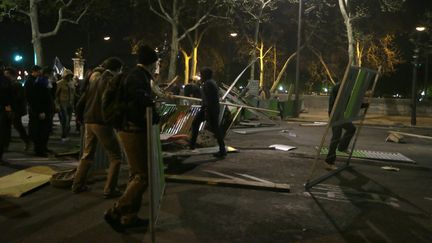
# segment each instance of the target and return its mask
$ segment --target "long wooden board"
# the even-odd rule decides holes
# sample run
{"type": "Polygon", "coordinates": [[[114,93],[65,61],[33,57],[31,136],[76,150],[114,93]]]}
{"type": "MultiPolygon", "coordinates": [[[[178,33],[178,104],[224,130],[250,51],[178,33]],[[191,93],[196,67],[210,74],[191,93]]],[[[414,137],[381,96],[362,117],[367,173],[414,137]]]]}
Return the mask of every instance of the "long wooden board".
{"type": "Polygon", "coordinates": [[[165,175],[166,182],[188,183],[205,185],[226,187],[230,187],[250,189],[279,192],[290,192],[290,185],[281,183],[269,183],[250,181],[241,180],[233,179],[221,179],[217,178],[203,177],[183,175],[165,175]]]}

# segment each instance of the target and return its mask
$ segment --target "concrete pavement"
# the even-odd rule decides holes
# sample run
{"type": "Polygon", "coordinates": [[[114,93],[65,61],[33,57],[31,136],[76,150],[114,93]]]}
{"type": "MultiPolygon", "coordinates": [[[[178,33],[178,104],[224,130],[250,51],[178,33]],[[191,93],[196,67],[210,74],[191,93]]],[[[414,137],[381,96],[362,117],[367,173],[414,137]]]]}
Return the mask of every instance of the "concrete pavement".
{"type": "MultiPolygon", "coordinates": [[[[298,122],[281,122],[281,130],[287,130],[292,133],[274,131],[245,135],[229,133],[226,140],[227,145],[240,148],[240,152],[218,161],[209,156],[194,156],[181,161],[169,161],[167,173],[214,177],[206,171],[210,170],[237,177],[240,173],[279,183],[289,183],[292,188],[291,193],[281,193],[233,188],[173,183],[168,183],[162,204],[157,231],[157,242],[342,242],[432,242],[432,154],[431,149],[432,141],[406,137],[406,144],[384,143],[388,131],[394,126],[364,126],[356,148],[390,152],[400,152],[418,163],[412,164],[363,160],[352,160],[352,167],[306,192],[303,186],[310,174],[315,154],[315,146],[319,143],[325,127],[301,127],[298,122]],[[272,144],[284,144],[296,146],[296,150],[286,152],[262,149],[272,144]],[[389,165],[399,168],[399,172],[386,171],[380,168],[385,165],[389,165]]],[[[69,191],[45,186],[19,199],[0,198],[0,242],[143,242],[149,242],[145,227],[120,234],[112,230],[102,219],[103,212],[115,201],[102,199],[103,181],[94,181],[91,192],[75,195],[69,191]]],[[[432,128],[396,127],[402,131],[432,136],[432,128]]],[[[11,161],[11,165],[0,167],[0,174],[4,175],[28,165],[11,161]]],[[[60,144],[59,140],[52,140],[51,146],[65,151],[76,146],[77,134],[69,144],[60,144]]],[[[18,151],[6,155],[6,159],[32,157],[18,151]]],[[[127,181],[127,171],[124,167],[120,180],[123,189],[127,181]]],[[[148,203],[144,199],[141,214],[144,218],[148,216],[148,203]]],[[[65,158],[66,162],[53,160],[57,165],[77,162],[75,158],[65,158]]],[[[318,173],[326,173],[320,164],[318,173]]],[[[19,141],[14,141],[13,146],[20,147],[19,141]]],[[[338,165],[344,163],[344,159],[338,159],[338,165]]]]}

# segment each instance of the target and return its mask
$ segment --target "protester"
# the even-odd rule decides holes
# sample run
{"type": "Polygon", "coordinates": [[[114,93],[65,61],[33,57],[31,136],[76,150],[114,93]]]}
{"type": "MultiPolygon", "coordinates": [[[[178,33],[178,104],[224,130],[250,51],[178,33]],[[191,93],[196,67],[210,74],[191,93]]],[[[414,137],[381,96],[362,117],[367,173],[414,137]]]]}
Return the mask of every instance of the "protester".
{"type": "Polygon", "coordinates": [[[24,84],[25,92],[29,110],[28,111],[29,117],[28,130],[28,134],[31,140],[33,141],[33,130],[34,126],[33,124],[35,116],[31,115],[33,114],[32,109],[32,105],[34,102],[33,92],[35,84],[37,78],[42,75],[42,69],[40,66],[36,65],[31,68],[31,72],[24,84]]]}
{"type": "Polygon", "coordinates": [[[11,114],[12,108],[12,87],[11,82],[4,74],[4,68],[5,68],[4,64],[0,59],[0,164],[4,163],[3,158],[4,147],[8,139],[7,135],[8,129],[8,120],[11,114]]]}
{"type": "Polygon", "coordinates": [[[197,138],[200,126],[203,121],[207,121],[210,126],[211,130],[214,134],[216,138],[219,145],[219,151],[212,156],[222,158],[226,156],[226,150],[223,138],[223,133],[220,128],[219,121],[220,106],[219,101],[219,89],[216,81],[212,79],[213,71],[209,68],[206,67],[201,70],[201,75],[202,85],[201,89],[202,103],[201,108],[194,120],[192,124],[192,133],[190,143],[190,149],[195,149],[196,143],[197,138]]]}
{"type": "MultiPolygon", "coordinates": [[[[31,88],[30,85],[32,84],[27,84],[27,90],[30,91],[28,95],[29,109],[30,107],[29,113],[30,125],[31,137],[33,141],[35,154],[38,156],[46,157],[50,151],[47,147],[48,141],[49,139],[51,122],[55,107],[54,104],[50,89],[48,87],[49,81],[48,79],[52,72],[51,68],[44,68],[41,73],[41,75],[36,77],[31,88]]],[[[33,69],[37,70],[38,66],[33,69]]],[[[33,79],[28,80],[32,81],[33,79]]]]}
{"type": "MultiPolygon", "coordinates": [[[[327,170],[336,170],[337,166],[335,165],[336,155],[336,149],[342,152],[348,153],[352,152],[348,150],[350,142],[356,131],[356,127],[354,126],[352,122],[347,122],[342,124],[332,127],[332,135],[331,139],[328,153],[325,160],[327,170]],[[342,137],[342,130],[345,130],[345,132],[342,137]]],[[[330,95],[329,100],[328,114],[330,115],[332,111],[337,96],[341,85],[338,81],[333,88],[330,95]]],[[[366,103],[362,103],[362,108],[365,108],[369,105],[366,103]]]]}
{"type": "Polygon", "coordinates": [[[85,130],[83,152],[77,170],[72,187],[72,192],[76,193],[80,193],[88,190],[86,183],[87,174],[94,160],[97,143],[99,141],[107,153],[110,164],[109,166],[107,179],[105,185],[103,195],[106,198],[110,198],[117,197],[121,195],[117,188],[117,182],[122,158],[120,146],[117,140],[113,127],[106,124],[103,117],[102,110],[102,96],[109,81],[122,70],[123,63],[120,59],[112,57],[105,60],[100,67],[95,69],[90,77],[87,87],[77,104],[77,116],[84,116],[77,118],[83,121],[85,130]]]}
{"type": "Polygon", "coordinates": [[[118,133],[119,138],[126,155],[130,171],[130,178],[126,190],[118,201],[109,209],[105,213],[105,220],[114,228],[122,228],[135,226],[139,226],[143,222],[137,215],[141,206],[142,197],[148,186],[148,181],[147,152],[145,148],[147,148],[147,135],[150,131],[146,130],[146,107],[153,106],[154,100],[152,97],[151,80],[152,80],[151,72],[154,65],[158,58],[156,53],[153,49],[146,45],[140,45],[137,51],[138,59],[138,64],[130,70],[124,81],[124,95],[127,106],[124,115],[125,123],[121,128],[118,133]]]}
{"type": "Polygon", "coordinates": [[[70,124],[73,111],[74,100],[75,92],[75,87],[72,82],[73,74],[69,69],[64,69],[61,80],[57,82],[57,88],[55,96],[56,98],[56,106],[59,111],[59,116],[62,129],[62,136],[61,134],[62,141],[68,140],[70,129],[70,124]]]}
{"type": "Polygon", "coordinates": [[[25,95],[25,91],[22,85],[17,79],[17,71],[11,67],[7,67],[4,72],[5,76],[11,80],[12,90],[12,106],[13,116],[9,120],[8,131],[5,135],[9,137],[7,145],[9,144],[11,136],[11,126],[13,126],[25,144],[25,151],[30,150],[31,142],[26,130],[23,125],[22,121],[22,117],[27,114],[27,103],[25,95]]]}

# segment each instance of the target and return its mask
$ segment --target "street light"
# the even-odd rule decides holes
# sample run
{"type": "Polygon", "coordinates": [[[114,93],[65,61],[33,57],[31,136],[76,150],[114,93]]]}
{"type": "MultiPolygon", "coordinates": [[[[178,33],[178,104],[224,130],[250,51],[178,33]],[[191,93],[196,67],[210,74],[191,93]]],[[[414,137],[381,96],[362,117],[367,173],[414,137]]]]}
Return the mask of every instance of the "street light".
{"type": "Polygon", "coordinates": [[[16,54],[14,57],[14,61],[18,63],[22,61],[23,60],[23,56],[19,54],[16,54]]]}
{"type": "Polygon", "coordinates": [[[233,37],[237,37],[238,35],[238,33],[234,32],[230,33],[230,36],[233,37]]]}
{"type": "MultiPolygon", "coordinates": [[[[414,126],[416,125],[416,116],[417,96],[417,70],[419,63],[420,53],[419,42],[420,40],[418,35],[416,40],[414,40],[415,47],[413,57],[413,63],[412,61],[413,67],[412,85],[411,100],[412,105],[411,118],[411,125],[414,126]]],[[[417,32],[422,32],[426,30],[426,27],[422,26],[418,26],[415,28],[417,32]]],[[[416,33],[419,34],[421,33],[416,33]]]]}
{"type": "Polygon", "coordinates": [[[103,38],[105,41],[108,41],[112,38],[110,36],[106,36],[103,38]]]}
{"type": "Polygon", "coordinates": [[[417,31],[422,32],[426,30],[426,27],[422,26],[417,26],[416,29],[417,31]]]}

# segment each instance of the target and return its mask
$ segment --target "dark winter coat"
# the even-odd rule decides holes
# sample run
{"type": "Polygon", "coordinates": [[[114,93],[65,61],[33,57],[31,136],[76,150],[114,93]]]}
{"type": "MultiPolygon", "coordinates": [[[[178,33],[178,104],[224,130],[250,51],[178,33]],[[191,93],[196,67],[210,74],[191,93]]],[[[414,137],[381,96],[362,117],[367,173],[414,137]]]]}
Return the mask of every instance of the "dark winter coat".
{"type": "Polygon", "coordinates": [[[201,88],[202,103],[202,107],[208,112],[211,113],[215,112],[219,113],[219,89],[217,84],[215,80],[211,79],[204,81],[201,88]]]}
{"type": "Polygon", "coordinates": [[[12,89],[11,80],[3,75],[4,74],[0,73],[0,112],[4,112],[5,110],[5,106],[13,105],[12,104],[13,101],[12,96],[12,89]]]}
{"type": "Polygon", "coordinates": [[[23,116],[27,114],[27,105],[25,89],[24,88],[19,81],[16,80],[12,82],[13,96],[13,101],[12,108],[16,116],[23,116]]]}

